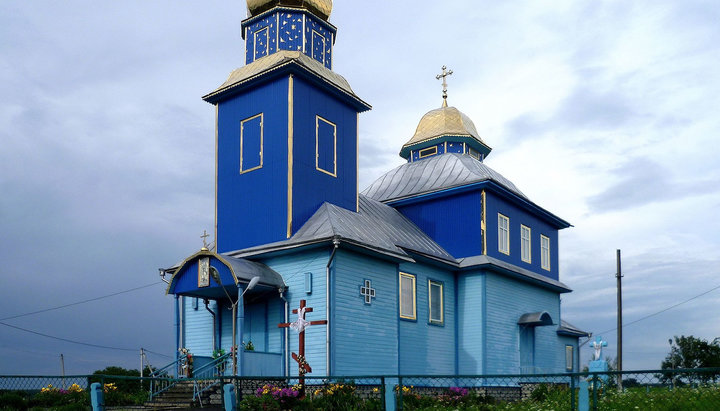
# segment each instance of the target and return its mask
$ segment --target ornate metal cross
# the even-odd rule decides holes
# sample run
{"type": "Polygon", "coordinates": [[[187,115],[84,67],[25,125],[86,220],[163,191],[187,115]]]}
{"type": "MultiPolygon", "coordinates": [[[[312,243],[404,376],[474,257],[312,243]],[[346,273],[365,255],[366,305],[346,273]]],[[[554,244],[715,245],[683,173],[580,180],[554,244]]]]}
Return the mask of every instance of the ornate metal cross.
{"type": "Polygon", "coordinates": [[[364,295],[365,303],[366,304],[371,304],[372,300],[370,299],[375,298],[376,294],[375,289],[371,287],[371,281],[369,280],[365,280],[364,285],[360,287],[360,293],[363,297],[364,295]]]}
{"type": "Polygon", "coordinates": [[[199,237],[202,238],[203,242],[203,248],[208,248],[208,244],[207,244],[206,240],[209,236],[209,234],[204,229],[203,233],[204,234],[199,237]]]}
{"type": "Polygon", "coordinates": [[[442,79],[443,83],[442,82],[443,88],[443,107],[447,107],[447,80],[446,82],[447,77],[453,74],[452,70],[447,71],[446,72],[447,68],[446,66],[442,66],[442,74],[437,75],[435,78],[439,80],[442,79]]]}
{"type": "Polygon", "coordinates": [[[313,307],[306,307],[306,300],[300,300],[300,309],[293,309],[293,314],[298,314],[298,318],[296,322],[292,323],[282,323],[278,324],[278,328],[291,328],[299,333],[299,354],[292,352],[292,358],[298,363],[298,367],[300,390],[300,396],[301,398],[305,396],[305,382],[304,375],[312,370],[305,357],[305,327],[313,325],[320,325],[327,324],[327,320],[323,320],[309,321],[305,320],[305,314],[313,311],[313,307]]]}

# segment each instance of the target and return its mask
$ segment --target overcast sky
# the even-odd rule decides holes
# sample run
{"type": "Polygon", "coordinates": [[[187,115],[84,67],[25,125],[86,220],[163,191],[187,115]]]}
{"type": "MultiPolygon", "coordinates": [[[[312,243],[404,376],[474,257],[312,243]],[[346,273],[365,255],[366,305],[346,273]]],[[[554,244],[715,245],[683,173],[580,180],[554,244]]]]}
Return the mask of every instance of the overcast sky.
{"type": "MultiPolygon", "coordinates": [[[[720,115],[720,3],[713,1],[495,1],[337,0],[330,21],[339,28],[333,70],[346,77],[356,92],[374,108],[360,117],[360,188],[402,162],[398,150],[413,134],[422,114],[441,105],[441,84],[434,78],[444,64],[455,72],[449,79],[449,103],[468,115],[493,151],[485,163],[511,180],[533,201],[574,224],[560,235],[560,276],[575,292],[563,296],[563,318],[588,331],[602,332],[615,356],[615,249],[623,249],[625,323],[640,319],[720,286],[720,115]]],[[[150,350],[151,365],[163,366],[174,352],[173,299],[166,295],[156,269],[169,266],[201,248],[200,234],[213,226],[214,158],[214,109],[199,98],[222,83],[230,72],[245,62],[239,22],[246,17],[245,1],[47,1],[5,0],[0,3],[0,319],[5,324],[66,339],[124,349],[115,350],[76,345],[0,325],[0,374],[59,374],[62,352],[67,374],[83,374],[110,365],[138,368],[140,346],[150,350]],[[58,310],[10,319],[5,318],[145,286],[139,290],[58,310]]],[[[720,293],[720,289],[625,328],[625,369],[658,368],[673,335],[692,335],[711,340],[720,335],[720,293]]],[[[584,347],[583,363],[591,350],[584,347]]]]}

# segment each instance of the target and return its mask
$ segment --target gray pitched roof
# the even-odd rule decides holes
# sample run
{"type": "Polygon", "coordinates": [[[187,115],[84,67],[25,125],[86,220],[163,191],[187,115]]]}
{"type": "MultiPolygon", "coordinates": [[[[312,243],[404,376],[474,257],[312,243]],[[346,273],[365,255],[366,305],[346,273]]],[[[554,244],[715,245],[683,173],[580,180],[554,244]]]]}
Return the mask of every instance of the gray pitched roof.
{"type": "Polygon", "coordinates": [[[418,161],[404,164],[390,171],[371,184],[363,193],[373,199],[380,201],[396,200],[420,194],[429,193],[446,189],[489,180],[499,184],[515,194],[525,199],[528,199],[513,183],[481,162],[469,156],[455,153],[448,153],[418,161]]]}
{"type": "Polygon", "coordinates": [[[358,213],[325,202],[314,214],[290,239],[234,252],[228,255],[237,256],[250,255],[308,244],[335,238],[402,258],[410,258],[406,250],[454,263],[455,259],[445,250],[414,224],[395,209],[360,194],[358,213]]]}

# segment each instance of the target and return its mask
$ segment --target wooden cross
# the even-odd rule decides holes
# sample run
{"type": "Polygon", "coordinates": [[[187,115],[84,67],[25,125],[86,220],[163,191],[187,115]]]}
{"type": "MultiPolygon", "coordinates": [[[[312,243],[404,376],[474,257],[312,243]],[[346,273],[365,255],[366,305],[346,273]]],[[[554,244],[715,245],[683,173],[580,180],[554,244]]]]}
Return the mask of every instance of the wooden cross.
{"type": "Polygon", "coordinates": [[[203,239],[203,248],[208,248],[208,244],[207,244],[206,240],[209,236],[209,233],[208,235],[205,229],[203,232],[203,233],[204,234],[199,237],[203,239]]]}
{"type": "Polygon", "coordinates": [[[292,357],[298,364],[299,381],[300,387],[300,398],[304,397],[305,393],[305,382],[304,375],[312,370],[305,357],[305,327],[313,325],[322,325],[327,324],[327,320],[305,321],[305,314],[313,311],[313,307],[306,307],[306,300],[300,300],[300,309],[293,309],[293,314],[298,314],[298,320],[293,323],[282,323],[278,324],[278,328],[287,328],[289,327],[299,331],[299,354],[292,352],[292,357]]]}
{"type": "Polygon", "coordinates": [[[443,88],[443,107],[447,107],[447,80],[446,82],[447,77],[453,74],[452,70],[447,71],[446,72],[447,68],[446,66],[442,66],[442,74],[435,76],[438,80],[442,79],[443,83],[442,82],[443,88]]]}

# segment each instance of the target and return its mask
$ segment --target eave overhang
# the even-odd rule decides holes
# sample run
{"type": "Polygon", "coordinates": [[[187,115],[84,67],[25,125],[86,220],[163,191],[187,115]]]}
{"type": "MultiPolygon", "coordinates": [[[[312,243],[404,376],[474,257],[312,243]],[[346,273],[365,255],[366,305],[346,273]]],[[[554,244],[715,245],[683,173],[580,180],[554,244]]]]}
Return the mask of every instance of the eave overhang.
{"type": "Polygon", "coordinates": [[[514,265],[486,255],[468,257],[458,260],[460,270],[463,271],[482,269],[492,271],[505,276],[526,282],[531,283],[550,290],[561,293],[567,293],[573,290],[563,283],[532,271],[521,268],[514,265]]]}
{"type": "Polygon", "coordinates": [[[467,184],[461,184],[454,186],[414,194],[402,197],[392,198],[382,202],[393,207],[397,207],[453,195],[460,193],[477,190],[486,189],[509,201],[523,209],[530,212],[551,224],[556,228],[561,229],[572,227],[570,223],[555,215],[531,201],[512,192],[502,185],[490,179],[486,179],[478,182],[467,184]]]}
{"type": "Polygon", "coordinates": [[[261,58],[232,72],[227,81],[214,91],[202,97],[207,102],[211,104],[217,104],[242,92],[247,89],[279,77],[292,74],[297,75],[336,97],[360,112],[368,111],[373,107],[356,95],[348,83],[343,77],[328,69],[315,60],[298,51],[281,50],[273,54],[261,58]]]}

